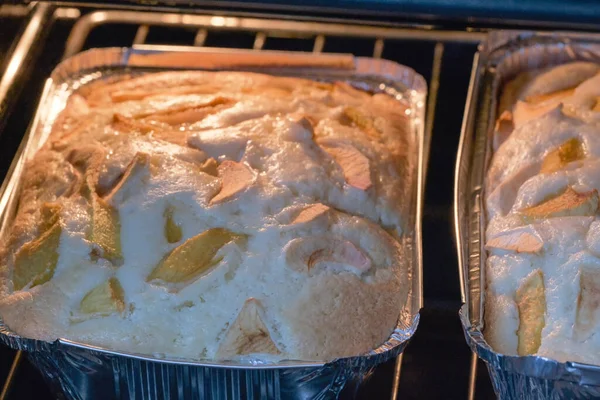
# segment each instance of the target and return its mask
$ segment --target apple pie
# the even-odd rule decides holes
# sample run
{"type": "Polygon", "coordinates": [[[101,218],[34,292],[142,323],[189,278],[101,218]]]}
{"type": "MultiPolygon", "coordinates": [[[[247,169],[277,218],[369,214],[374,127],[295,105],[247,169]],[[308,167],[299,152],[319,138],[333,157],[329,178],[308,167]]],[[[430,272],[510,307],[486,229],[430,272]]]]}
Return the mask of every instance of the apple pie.
{"type": "MultiPolygon", "coordinates": [[[[394,329],[410,287],[405,236],[412,234],[409,219],[413,189],[416,184],[417,144],[412,135],[409,104],[381,93],[368,93],[343,82],[331,83],[242,72],[192,72],[176,71],[129,76],[92,82],[76,90],[54,122],[48,140],[27,162],[21,179],[16,217],[2,242],[0,257],[0,315],[7,326],[22,336],[49,341],[59,337],[120,351],[210,360],[325,360],[364,353],[384,343],[394,329]]],[[[581,199],[580,214],[592,206],[581,199]]]]}
{"type": "Polygon", "coordinates": [[[577,361],[599,365],[600,332],[600,220],[598,216],[600,178],[600,66],[587,62],[574,62],[524,73],[505,85],[499,105],[498,117],[492,140],[494,151],[487,174],[485,203],[488,223],[486,231],[486,247],[488,251],[486,270],[485,335],[491,346],[499,353],[517,355],[539,355],[563,361],[577,361]]]}

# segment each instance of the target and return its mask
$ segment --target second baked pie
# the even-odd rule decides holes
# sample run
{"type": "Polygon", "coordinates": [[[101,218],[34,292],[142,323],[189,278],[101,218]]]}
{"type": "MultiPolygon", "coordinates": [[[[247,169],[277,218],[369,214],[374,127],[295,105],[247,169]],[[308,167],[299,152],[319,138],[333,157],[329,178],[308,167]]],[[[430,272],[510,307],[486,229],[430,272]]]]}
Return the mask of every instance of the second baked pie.
{"type": "Polygon", "coordinates": [[[504,354],[530,355],[535,354],[563,361],[577,361],[599,364],[600,330],[600,222],[598,218],[598,191],[600,187],[600,67],[593,63],[575,62],[519,75],[504,87],[494,137],[494,154],[487,174],[485,203],[489,223],[486,232],[486,247],[489,252],[486,269],[487,283],[485,336],[495,350],[504,354]]]}

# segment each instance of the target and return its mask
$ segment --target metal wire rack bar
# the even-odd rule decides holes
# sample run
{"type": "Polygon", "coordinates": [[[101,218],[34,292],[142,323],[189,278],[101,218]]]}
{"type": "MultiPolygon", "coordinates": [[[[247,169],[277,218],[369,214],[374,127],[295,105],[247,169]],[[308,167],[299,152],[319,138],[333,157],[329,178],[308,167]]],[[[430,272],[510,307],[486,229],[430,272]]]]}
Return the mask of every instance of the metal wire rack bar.
{"type": "Polygon", "coordinates": [[[0,6],[0,17],[25,17],[30,11],[31,6],[19,5],[11,5],[5,4],[0,6]]]}
{"type": "MultiPolygon", "coordinates": [[[[86,14],[77,21],[66,44],[64,56],[69,57],[82,49],[85,41],[91,30],[100,25],[108,23],[131,24],[142,26],[158,26],[183,28],[197,28],[199,37],[205,36],[208,29],[212,31],[234,31],[255,32],[257,36],[255,43],[260,43],[261,38],[265,39],[270,36],[278,36],[302,38],[315,38],[315,41],[323,43],[326,36],[357,37],[376,38],[373,56],[381,56],[383,49],[384,40],[391,39],[418,40],[425,40],[437,42],[448,42],[479,43],[484,37],[484,32],[478,31],[436,30],[427,25],[417,26],[413,28],[398,28],[316,22],[297,21],[243,17],[147,12],[141,11],[101,10],[86,14]]],[[[317,44],[315,49],[322,48],[322,44],[317,44]]]]}

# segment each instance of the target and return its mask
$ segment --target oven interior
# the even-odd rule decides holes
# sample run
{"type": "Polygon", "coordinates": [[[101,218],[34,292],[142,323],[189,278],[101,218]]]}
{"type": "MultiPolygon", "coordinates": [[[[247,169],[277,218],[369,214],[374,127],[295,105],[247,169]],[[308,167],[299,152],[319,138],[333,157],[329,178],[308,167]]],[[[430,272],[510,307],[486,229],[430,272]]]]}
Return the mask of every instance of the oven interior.
{"type": "MultiPolygon", "coordinates": [[[[202,7],[184,10],[135,7],[86,6],[74,4],[34,3],[27,5],[0,5],[0,70],[2,77],[0,84],[0,163],[0,175],[3,179],[22,137],[34,113],[45,78],[62,58],[93,47],[128,46],[139,44],[164,44],[288,51],[350,53],[355,55],[389,59],[411,67],[424,76],[429,86],[426,128],[431,134],[423,222],[424,286],[425,302],[418,331],[401,358],[381,365],[357,391],[347,390],[341,397],[363,399],[386,398],[420,399],[427,398],[495,398],[485,366],[473,356],[465,342],[458,315],[461,302],[452,219],[452,201],[454,165],[473,58],[478,43],[490,26],[498,26],[498,22],[471,23],[467,21],[395,20],[391,18],[361,18],[339,14],[307,14],[296,11],[291,15],[254,9],[242,11],[226,8],[202,7]]],[[[48,390],[42,377],[27,360],[26,355],[0,346],[0,399],[50,399],[57,395],[48,390]]]]}

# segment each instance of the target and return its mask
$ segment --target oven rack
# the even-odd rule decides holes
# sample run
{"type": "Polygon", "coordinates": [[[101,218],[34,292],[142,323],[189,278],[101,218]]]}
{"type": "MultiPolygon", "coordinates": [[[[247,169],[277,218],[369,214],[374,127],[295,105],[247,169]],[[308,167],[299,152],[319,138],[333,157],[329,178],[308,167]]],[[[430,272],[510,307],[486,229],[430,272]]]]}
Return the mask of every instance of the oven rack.
{"type": "MultiPolygon", "coordinates": [[[[45,2],[26,6],[1,6],[0,17],[13,16],[25,19],[25,26],[8,62],[9,74],[4,74],[0,83],[0,105],[12,99],[14,88],[29,78],[25,66],[34,63],[47,38],[47,34],[55,24],[68,24],[69,31],[61,58],[68,57],[97,44],[97,31],[106,32],[115,26],[131,33],[130,37],[119,39],[117,45],[126,46],[146,44],[184,44],[198,46],[213,46],[211,39],[225,35],[243,35],[244,41],[225,44],[230,47],[250,48],[259,51],[275,46],[279,49],[307,51],[314,53],[339,52],[341,42],[341,52],[361,53],[357,55],[394,59],[411,66],[427,78],[429,89],[425,125],[426,137],[431,138],[435,126],[437,135],[444,135],[444,127],[436,124],[436,111],[440,89],[452,76],[452,66],[443,66],[445,58],[452,61],[456,45],[468,45],[470,57],[485,34],[484,29],[467,28],[447,30],[432,24],[374,25],[370,22],[298,18],[237,15],[231,12],[198,14],[111,8],[74,7],[45,2]],[[442,81],[443,69],[451,74],[442,81]],[[398,56],[402,51],[415,53],[398,56]]],[[[426,195],[425,216],[438,221],[451,222],[450,205],[436,201],[428,202],[426,195]]],[[[24,362],[22,352],[16,352],[0,393],[0,400],[10,399],[10,391],[19,367],[24,362]]],[[[478,362],[474,353],[471,357],[468,385],[468,399],[474,398],[478,362]]],[[[390,391],[392,400],[398,396],[402,365],[402,355],[395,363],[390,391]]],[[[452,264],[446,267],[451,275],[456,275],[457,268],[452,264]]],[[[462,117],[463,99],[458,96],[460,102],[458,122],[462,117]]],[[[455,150],[451,148],[446,150],[454,161],[455,150]]],[[[445,241],[452,245],[451,228],[445,241]]],[[[469,70],[471,58],[466,62],[469,70]]],[[[455,258],[452,247],[450,257],[455,258]]],[[[428,155],[429,141],[425,146],[428,155]]],[[[456,281],[456,292],[460,289],[456,281]]],[[[458,310],[458,296],[455,302],[458,310]]],[[[450,185],[454,180],[448,179],[450,185]]]]}

